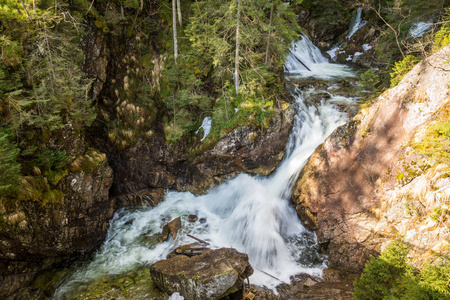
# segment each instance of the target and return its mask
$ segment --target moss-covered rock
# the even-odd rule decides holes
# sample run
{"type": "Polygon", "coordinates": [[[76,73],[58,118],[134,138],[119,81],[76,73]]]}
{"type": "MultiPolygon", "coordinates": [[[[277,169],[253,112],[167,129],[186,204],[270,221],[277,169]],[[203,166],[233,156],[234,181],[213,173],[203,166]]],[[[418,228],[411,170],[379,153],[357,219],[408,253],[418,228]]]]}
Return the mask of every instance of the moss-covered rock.
{"type": "Polygon", "coordinates": [[[222,248],[215,250],[210,250],[198,255],[191,257],[183,255],[176,255],[166,260],[160,261],[152,265],[150,271],[152,279],[159,288],[170,295],[175,292],[178,292],[187,299],[194,300],[212,300],[222,298],[241,289],[245,279],[253,274],[253,270],[248,261],[248,256],[230,248],[222,248]]]}

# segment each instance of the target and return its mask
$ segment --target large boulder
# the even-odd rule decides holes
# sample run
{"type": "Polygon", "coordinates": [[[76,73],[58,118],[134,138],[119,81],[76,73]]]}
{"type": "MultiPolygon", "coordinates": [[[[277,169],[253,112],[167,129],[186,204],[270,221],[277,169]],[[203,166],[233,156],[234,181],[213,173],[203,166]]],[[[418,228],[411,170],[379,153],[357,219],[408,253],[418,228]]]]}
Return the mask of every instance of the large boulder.
{"type": "Polygon", "coordinates": [[[363,108],[357,116],[347,124],[338,128],[322,145],[318,147],[303,170],[294,188],[292,197],[300,216],[309,228],[317,231],[319,243],[324,250],[328,250],[329,260],[334,267],[344,270],[356,272],[361,270],[371,254],[379,253],[391,240],[403,235],[407,242],[413,245],[414,257],[420,260],[428,250],[440,249],[449,237],[449,230],[442,220],[433,221],[433,211],[445,206],[446,189],[450,188],[450,182],[446,179],[448,166],[440,167],[435,158],[426,155],[418,148],[427,146],[426,138],[434,124],[448,124],[449,98],[450,91],[449,54],[450,47],[446,47],[415,66],[404,78],[399,85],[383,93],[372,106],[363,108]]]}
{"type": "Polygon", "coordinates": [[[159,261],[152,265],[150,270],[151,278],[159,288],[168,294],[172,294],[178,292],[187,299],[192,300],[208,300],[219,299],[237,291],[241,288],[246,278],[253,274],[253,270],[248,260],[248,256],[231,248],[221,248],[216,250],[208,250],[199,255],[190,257],[183,255],[175,255],[168,259],[159,261]]]}

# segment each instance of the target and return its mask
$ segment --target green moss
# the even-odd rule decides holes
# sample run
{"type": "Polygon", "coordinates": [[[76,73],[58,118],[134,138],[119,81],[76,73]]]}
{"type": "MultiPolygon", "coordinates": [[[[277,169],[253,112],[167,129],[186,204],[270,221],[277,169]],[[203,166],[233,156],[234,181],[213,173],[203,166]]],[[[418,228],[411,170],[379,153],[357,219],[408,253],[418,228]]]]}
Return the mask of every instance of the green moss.
{"type": "Polygon", "coordinates": [[[440,206],[436,206],[438,207],[433,208],[433,211],[429,216],[431,219],[437,222],[441,222],[446,220],[448,218],[449,212],[447,209],[440,206]]]}
{"type": "Polygon", "coordinates": [[[60,180],[66,176],[68,172],[67,168],[62,170],[50,170],[46,172],[45,173],[44,175],[46,176],[50,184],[51,184],[54,186],[56,186],[60,180]]]}
{"type": "Polygon", "coordinates": [[[416,152],[423,154],[432,158],[440,163],[450,163],[450,123],[441,121],[438,121],[429,127],[425,136],[420,142],[416,142],[412,144],[416,152]]]}
{"type": "Polygon", "coordinates": [[[149,268],[146,267],[140,268],[134,271],[130,271],[125,274],[110,276],[105,276],[93,282],[90,282],[83,286],[75,293],[71,295],[68,295],[68,299],[102,299],[107,295],[109,299],[155,299],[165,295],[162,291],[158,289],[150,277],[150,273],[149,268]]]}
{"type": "Polygon", "coordinates": [[[42,205],[44,205],[44,206],[50,203],[59,203],[63,200],[64,196],[63,192],[59,190],[48,190],[42,194],[42,205]]]}
{"type": "Polygon", "coordinates": [[[110,32],[110,29],[108,27],[106,21],[101,18],[97,18],[99,19],[96,19],[94,23],[96,27],[102,30],[102,32],[106,34],[110,32]]]}

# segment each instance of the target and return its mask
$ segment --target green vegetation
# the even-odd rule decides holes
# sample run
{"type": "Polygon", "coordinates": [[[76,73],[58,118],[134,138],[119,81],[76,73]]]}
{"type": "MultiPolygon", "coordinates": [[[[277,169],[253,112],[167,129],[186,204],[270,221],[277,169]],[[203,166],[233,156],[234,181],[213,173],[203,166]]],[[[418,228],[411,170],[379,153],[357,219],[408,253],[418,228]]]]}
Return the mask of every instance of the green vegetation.
{"type": "Polygon", "coordinates": [[[450,163],[450,123],[442,121],[438,121],[429,127],[425,136],[421,141],[413,144],[415,151],[428,156],[440,163],[450,163]]]}
{"type": "Polygon", "coordinates": [[[395,87],[403,78],[419,61],[419,59],[412,55],[407,55],[404,59],[400,61],[395,63],[395,65],[392,70],[392,73],[390,73],[391,79],[391,87],[395,87]]]}
{"type": "Polygon", "coordinates": [[[44,204],[61,201],[62,195],[60,184],[68,172],[92,171],[104,157],[99,157],[87,141],[78,141],[98,129],[105,131],[108,142],[120,151],[133,147],[140,140],[151,143],[156,134],[164,133],[169,143],[179,143],[182,149],[192,144],[196,130],[205,116],[213,117],[213,132],[208,139],[214,140],[239,125],[267,126],[277,104],[283,97],[283,61],[291,42],[298,33],[293,9],[300,1],[290,3],[280,0],[181,1],[180,16],[176,39],[178,43],[178,60],[174,63],[172,24],[172,1],[161,0],[144,2],[132,0],[90,1],[86,0],[36,1],[5,0],[0,5],[0,50],[0,195],[5,202],[36,201],[44,204]],[[237,71],[239,85],[237,94],[233,73],[237,71]],[[105,56],[101,55],[104,40],[108,43],[105,56]],[[99,74],[102,67],[105,75],[99,74]]]}
{"type": "Polygon", "coordinates": [[[283,60],[296,33],[297,27],[292,7],[279,0],[275,1],[237,0],[223,1],[197,1],[192,4],[189,20],[185,28],[185,34],[190,40],[182,40],[180,51],[183,59],[174,64],[172,58],[168,60],[164,76],[167,84],[166,91],[162,96],[171,118],[166,122],[166,138],[170,141],[176,141],[188,134],[192,134],[199,122],[198,115],[207,114],[213,117],[213,136],[221,136],[227,131],[241,124],[266,125],[273,114],[273,105],[280,97],[282,87],[279,83],[282,72],[283,60]],[[234,78],[237,69],[238,81],[234,78]]]}
{"type": "Polygon", "coordinates": [[[19,150],[15,144],[15,143],[11,141],[11,137],[9,133],[5,130],[1,130],[0,133],[0,196],[10,196],[14,194],[17,190],[19,184],[20,176],[20,165],[17,161],[19,150]]]}
{"type": "Polygon", "coordinates": [[[0,136],[3,154],[0,160],[0,173],[3,202],[12,203],[16,200],[30,200],[39,201],[43,204],[60,201],[63,196],[62,192],[53,188],[67,173],[66,167],[72,159],[65,149],[69,140],[64,141],[57,138],[65,132],[70,132],[71,139],[93,123],[95,116],[92,100],[88,97],[92,81],[81,69],[84,63],[84,55],[80,45],[85,36],[83,27],[78,22],[82,19],[74,11],[69,22],[67,3],[60,3],[37,1],[34,7],[31,2],[8,0],[0,5],[0,17],[7,22],[2,22],[0,41],[1,52],[0,73],[0,136]]]}
{"type": "Polygon", "coordinates": [[[424,268],[418,271],[406,261],[409,250],[408,246],[401,241],[397,241],[389,245],[377,258],[373,257],[366,265],[360,278],[355,280],[353,297],[356,299],[413,299],[448,299],[450,296],[450,289],[448,285],[450,278],[450,263],[447,258],[437,258],[431,263],[426,264],[424,268]]]}

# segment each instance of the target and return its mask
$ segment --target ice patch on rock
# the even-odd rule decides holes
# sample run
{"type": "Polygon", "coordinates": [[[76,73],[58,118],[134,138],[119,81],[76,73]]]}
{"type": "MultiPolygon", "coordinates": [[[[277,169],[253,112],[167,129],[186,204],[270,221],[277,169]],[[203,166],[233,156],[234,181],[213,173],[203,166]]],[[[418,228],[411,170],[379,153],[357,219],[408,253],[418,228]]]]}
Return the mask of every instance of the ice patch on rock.
{"type": "Polygon", "coordinates": [[[177,292],[174,293],[170,296],[168,300],[182,300],[186,299],[177,292]]]}
{"type": "Polygon", "coordinates": [[[364,51],[367,51],[373,48],[373,47],[368,44],[363,44],[362,46],[364,51]]]}
{"type": "Polygon", "coordinates": [[[335,61],[336,61],[337,57],[337,51],[338,51],[340,47],[341,46],[337,44],[335,45],[329,50],[327,52],[332,60],[335,61]]]}
{"type": "Polygon", "coordinates": [[[414,38],[422,37],[425,33],[431,29],[433,25],[432,20],[431,20],[427,22],[418,22],[413,24],[409,31],[409,35],[413,37],[414,38]]]}
{"type": "Polygon", "coordinates": [[[202,141],[209,135],[211,128],[212,124],[212,120],[211,117],[205,117],[203,121],[201,127],[200,125],[199,129],[195,132],[197,135],[201,128],[202,129],[203,129],[204,134],[202,139],[200,140],[202,141]]]}

